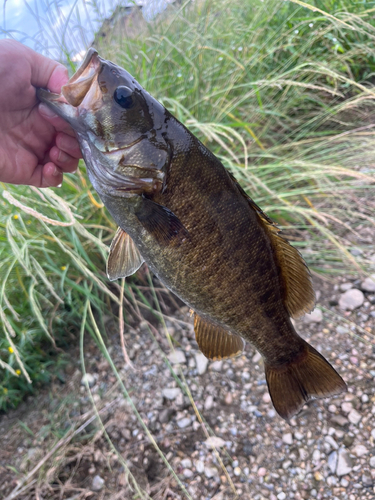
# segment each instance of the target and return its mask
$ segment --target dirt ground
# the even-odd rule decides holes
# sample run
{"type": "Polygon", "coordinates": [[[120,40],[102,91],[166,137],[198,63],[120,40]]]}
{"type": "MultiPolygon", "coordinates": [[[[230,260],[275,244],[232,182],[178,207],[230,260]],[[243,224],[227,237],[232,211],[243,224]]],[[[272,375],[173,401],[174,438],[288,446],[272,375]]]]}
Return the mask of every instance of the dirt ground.
{"type": "Polygon", "coordinates": [[[104,356],[90,336],[85,339],[85,363],[92,400],[82,380],[78,346],[72,347],[63,380],[57,379],[37,396],[31,397],[16,410],[0,417],[1,454],[0,459],[0,499],[125,499],[138,498],[135,488],[140,488],[155,500],[183,498],[183,491],[147,436],[147,428],[191,498],[223,500],[240,497],[244,500],[269,500],[324,498],[358,500],[375,499],[375,346],[373,334],[375,330],[375,293],[364,292],[363,304],[352,311],[342,311],[337,304],[347,288],[362,288],[361,282],[342,278],[334,281],[314,281],[321,312],[297,322],[297,328],[336,368],[348,384],[348,392],[334,398],[309,402],[298,416],[288,424],[275,413],[268,395],[261,358],[249,344],[244,355],[234,360],[207,362],[197,349],[190,315],[185,307],[165,324],[177,343],[176,350],[172,353],[163,328],[153,329],[154,339],[145,324],[125,332],[125,339],[132,366],[125,364],[116,323],[108,316],[106,344],[124,385],[139,414],[138,419],[104,356]],[[201,423],[192,405],[192,400],[203,419],[201,423]],[[186,383],[190,397],[182,390],[186,383]],[[93,402],[101,420],[96,418],[93,402]]]}

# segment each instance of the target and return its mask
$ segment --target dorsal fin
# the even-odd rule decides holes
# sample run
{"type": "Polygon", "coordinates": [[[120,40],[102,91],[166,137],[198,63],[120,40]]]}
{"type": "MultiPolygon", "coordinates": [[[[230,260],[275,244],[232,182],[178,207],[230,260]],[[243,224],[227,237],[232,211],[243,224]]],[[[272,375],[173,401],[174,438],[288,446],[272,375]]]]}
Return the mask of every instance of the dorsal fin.
{"type": "Polygon", "coordinates": [[[135,273],[139,268],[143,264],[144,260],[140,254],[133,241],[127,233],[119,227],[113,240],[111,245],[107,262],[107,272],[108,278],[112,281],[129,276],[135,273]]]}
{"type": "Polygon", "coordinates": [[[238,335],[230,332],[206,319],[203,319],[195,313],[194,322],[194,327],[196,340],[201,351],[208,358],[214,360],[236,357],[242,353],[244,349],[244,340],[238,335]]]}
{"type": "Polygon", "coordinates": [[[283,294],[283,302],[290,316],[294,318],[300,317],[306,313],[311,312],[315,304],[315,296],[312,284],[310,273],[301,255],[298,250],[289,244],[289,242],[279,235],[279,230],[275,224],[246,193],[239,184],[233,175],[229,172],[231,178],[240,192],[247,200],[252,209],[256,212],[260,223],[267,232],[269,236],[276,260],[279,265],[281,272],[280,278],[282,281],[284,293],[283,294]]]}

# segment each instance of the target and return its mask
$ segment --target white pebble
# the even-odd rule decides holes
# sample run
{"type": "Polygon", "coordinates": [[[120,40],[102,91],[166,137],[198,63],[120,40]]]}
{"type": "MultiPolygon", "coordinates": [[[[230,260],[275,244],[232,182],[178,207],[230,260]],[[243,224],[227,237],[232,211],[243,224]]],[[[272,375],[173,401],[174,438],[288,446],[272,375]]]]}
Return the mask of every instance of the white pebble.
{"type": "Polygon", "coordinates": [[[183,473],[184,477],[189,478],[193,477],[194,474],[193,471],[187,468],[186,467],[183,471],[183,473]]]}
{"type": "Polygon", "coordinates": [[[340,309],[347,310],[353,310],[359,307],[363,304],[364,300],[364,294],[360,290],[356,289],[350,289],[340,296],[339,305],[340,309]]]}
{"type": "Polygon", "coordinates": [[[203,473],[204,471],[204,462],[200,460],[196,460],[194,464],[196,469],[198,473],[203,473]]]}
{"type": "Polygon", "coordinates": [[[221,438],[216,436],[209,436],[204,443],[209,449],[220,448],[224,446],[225,445],[225,441],[221,438]]]}
{"type": "Polygon", "coordinates": [[[96,381],[95,377],[91,374],[90,373],[86,373],[82,378],[81,381],[81,385],[85,386],[87,383],[90,388],[94,386],[96,381]]]}
{"type": "Polygon", "coordinates": [[[192,463],[190,458],[186,458],[182,460],[181,459],[180,465],[181,463],[181,467],[186,468],[190,468],[192,467],[192,463]]]}
{"type": "Polygon", "coordinates": [[[169,361],[173,364],[184,363],[186,362],[186,358],[184,352],[180,350],[175,350],[174,352],[170,353],[168,357],[169,361]]]}
{"type": "Polygon", "coordinates": [[[200,352],[195,355],[195,359],[198,373],[200,375],[204,374],[206,372],[208,363],[208,360],[204,354],[200,352]]]}
{"type": "Polygon", "coordinates": [[[179,428],[185,428],[189,426],[191,422],[191,420],[188,416],[177,421],[177,424],[179,428]]]}
{"type": "Polygon", "coordinates": [[[282,436],[282,440],[285,444],[290,445],[293,443],[293,437],[291,433],[287,433],[282,436]]]}
{"type": "Polygon", "coordinates": [[[105,482],[103,478],[102,478],[98,475],[97,475],[93,477],[91,489],[93,491],[100,491],[104,486],[105,482]]]}
{"type": "Polygon", "coordinates": [[[361,457],[367,454],[368,452],[368,450],[364,445],[358,444],[352,448],[352,453],[358,457],[361,457]]]}
{"type": "Polygon", "coordinates": [[[173,400],[177,398],[181,393],[182,396],[182,392],[180,388],[166,388],[162,390],[163,397],[169,400],[173,400]]]}
{"type": "Polygon", "coordinates": [[[240,467],[235,467],[233,471],[233,472],[235,476],[239,476],[241,475],[241,471],[240,467]]]}
{"type": "Polygon", "coordinates": [[[213,477],[218,476],[218,469],[217,471],[216,467],[204,467],[204,471],[205,475],[207,478],[211,478],[213,477]]]}
{"type": "Polygon", "coordinates": [[[348,416],[348,420],[355,425],[357,425],[360,421],[362,419],[362,415],[361,415],[354,409],[352,410],[351,410],[348,416]]]}

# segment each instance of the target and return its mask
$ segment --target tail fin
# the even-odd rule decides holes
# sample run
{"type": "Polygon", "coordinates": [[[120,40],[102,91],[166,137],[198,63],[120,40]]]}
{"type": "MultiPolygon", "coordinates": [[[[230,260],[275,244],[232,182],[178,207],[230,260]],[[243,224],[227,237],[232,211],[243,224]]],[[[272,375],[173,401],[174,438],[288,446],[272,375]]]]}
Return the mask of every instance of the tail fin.
{"type": "Polygon", "coordinates": [[[305,342],[305,350],[294,360],[280,367],[275,367],[265,364],[265,368],[266,378],[270,395],[274,406],[276,410],[282,418],[289,419],[297,413],[301,409],[305,402],[314,397],[319,398],[331,397],[347,390],[345,382],[324,357],[309,344],[305,342]]]}

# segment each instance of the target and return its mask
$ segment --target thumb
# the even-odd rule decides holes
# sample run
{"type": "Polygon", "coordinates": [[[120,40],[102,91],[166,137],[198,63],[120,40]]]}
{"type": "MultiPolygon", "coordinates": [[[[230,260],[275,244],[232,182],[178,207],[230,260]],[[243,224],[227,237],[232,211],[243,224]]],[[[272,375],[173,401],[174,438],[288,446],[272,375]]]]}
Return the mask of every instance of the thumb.
{"type": "Polygon", "coordinates": [[[61,64],[36,52],[28,47],[22,46],[23,51],[31,69],[31,84],[35,87],[41,87],[49,89],[51,92],[60,93],[61,91],[61,87],[67,82],[69,78],[67,69],[61,64]]]}

